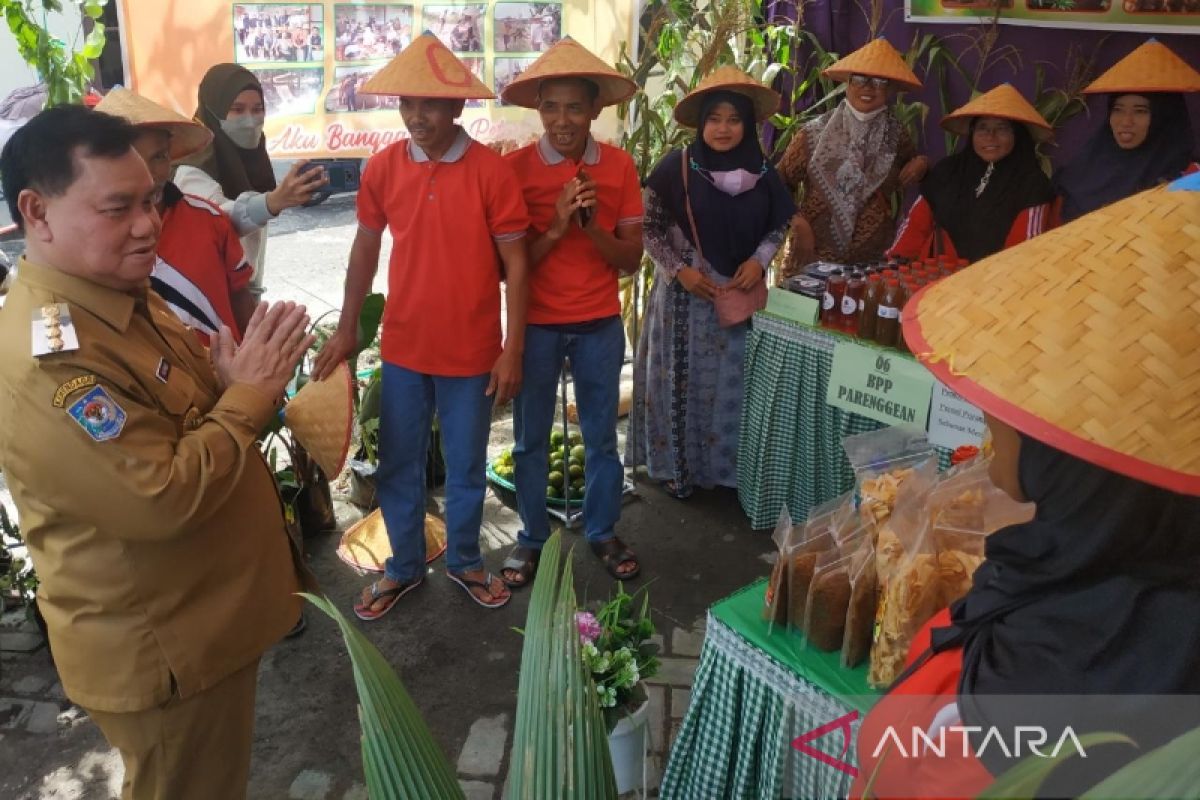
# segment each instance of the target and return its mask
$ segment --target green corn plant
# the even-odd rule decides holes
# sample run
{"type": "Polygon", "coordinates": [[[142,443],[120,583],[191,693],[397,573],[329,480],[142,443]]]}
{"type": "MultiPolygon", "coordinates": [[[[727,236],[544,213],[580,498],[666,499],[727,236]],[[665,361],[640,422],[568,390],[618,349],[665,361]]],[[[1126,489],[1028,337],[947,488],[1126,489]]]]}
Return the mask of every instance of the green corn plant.
{"type": "Polygon", "coordinates": [[[338,624],[349,652],[359,699],[363,767],[369,796],[373,798],[432,798],[455,800],[464,797],[455,773],[393,668],[374,646],[336,608],[327,598],[304,593],[305,598],[338,624]]]}
{"type": "Polygon", "coordinates": [[[543,547],[538,573],[533,586],[524,634],[513,745],[511,750],[507,797],[517,800],[608,800],[617,796],[608,745],[605,721],[599,705],[595,684],[583,664],[579,635],[575,620],[576,602],[570,558],[561,563],[561,531],[554,534],[543,547]]]}

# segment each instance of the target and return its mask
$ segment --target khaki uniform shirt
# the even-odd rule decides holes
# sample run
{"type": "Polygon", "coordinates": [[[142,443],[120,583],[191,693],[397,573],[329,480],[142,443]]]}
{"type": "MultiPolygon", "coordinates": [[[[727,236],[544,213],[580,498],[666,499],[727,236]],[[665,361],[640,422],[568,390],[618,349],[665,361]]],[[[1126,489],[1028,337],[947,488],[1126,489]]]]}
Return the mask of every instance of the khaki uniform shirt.
{"type": "Polygon", "coordinates": [[[236,384],[221,392],[206,352],[152,291],[124,293],[22,260],[0,318],[0,458],[40,580],[38,601],[49,627],[51,646],[66,694],[82,707],[113,712],[141,711],[165,703],[175,691],[184,698],[210,687],[258,658],[298,621],[301,566],[294,560],[274,479],[254,440],[276,411],[276,402],[248,385],[236,384]],[[31,327],[45,305],[67,303],[79,348],[33,356],[37,337],[31,327]]]}

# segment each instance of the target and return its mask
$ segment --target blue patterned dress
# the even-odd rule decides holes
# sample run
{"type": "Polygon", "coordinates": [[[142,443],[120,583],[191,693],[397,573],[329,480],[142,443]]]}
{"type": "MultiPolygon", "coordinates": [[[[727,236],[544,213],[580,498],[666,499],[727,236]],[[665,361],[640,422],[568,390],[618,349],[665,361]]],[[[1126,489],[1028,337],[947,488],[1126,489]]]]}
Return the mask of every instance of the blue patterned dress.
{"type": "MultiPolygon", "coordinates": [[[[695,264],[718,287],[730,281],[703,262],[697,265],[694,249],[651,188],[644,192],[645,216],[643,233],[645,250],[656,266],[634,368],[635,402],[631,414],[632,447],[626,453],[627,465],[645,465],[652,479],[672,482],[678,487],[736,487],[736,464],[743,394],[744,352],[748,323],[726,328],[719,327],[713,304],[689,294],[675,278],[679,268],[695,264]]],[[[786,225],[767,235],[754,254],[764,266],[769,264],[786,236],[786,225]]]]}

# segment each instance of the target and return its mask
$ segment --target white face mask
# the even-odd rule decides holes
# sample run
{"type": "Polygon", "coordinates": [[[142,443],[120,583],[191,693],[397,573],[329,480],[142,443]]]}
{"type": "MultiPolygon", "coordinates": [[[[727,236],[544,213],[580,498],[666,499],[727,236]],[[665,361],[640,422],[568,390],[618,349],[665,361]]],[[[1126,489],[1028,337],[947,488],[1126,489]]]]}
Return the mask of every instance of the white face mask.
{"type": "Polygon", "coordinates": [[[740,168],[729,171],[714,171],[710,173],[711,181],[717,189],[731,196],[736,196],[754,188],[761,176],[740,168]]]}
{"type": "Polygon", "coordinates": [[[243,149],[253,149],[257,147],[262,137],[265,117],[260,115],[243,115],[220,120],[220,124],[223,131],[237,146],[243,149]]]}

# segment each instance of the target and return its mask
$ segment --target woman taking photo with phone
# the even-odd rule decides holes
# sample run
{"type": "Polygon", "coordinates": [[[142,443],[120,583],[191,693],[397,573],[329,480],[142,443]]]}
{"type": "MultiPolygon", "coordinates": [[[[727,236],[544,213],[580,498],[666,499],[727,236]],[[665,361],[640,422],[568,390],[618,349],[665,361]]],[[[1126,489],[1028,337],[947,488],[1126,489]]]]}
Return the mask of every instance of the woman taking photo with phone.
{"type": "Polygon", "coordinates": [[[218,64],[207,72],[199,87],[196,118],[213,132],[213,141],[207,148],[183,162],[177,169],[174,182],[186,194],[196,195],[216,204],[231,217],[254,272],[250,290],[256,299],[262,296],[268,223],[285,210],[307,203],[327,181],[323,168],[302,161],[296,162],[281,182],[277,184],[263,133],[265,110],[263,91],[258,79],[247,68],[234,64],[218,64]]]}

